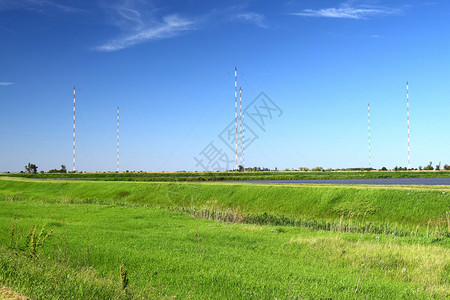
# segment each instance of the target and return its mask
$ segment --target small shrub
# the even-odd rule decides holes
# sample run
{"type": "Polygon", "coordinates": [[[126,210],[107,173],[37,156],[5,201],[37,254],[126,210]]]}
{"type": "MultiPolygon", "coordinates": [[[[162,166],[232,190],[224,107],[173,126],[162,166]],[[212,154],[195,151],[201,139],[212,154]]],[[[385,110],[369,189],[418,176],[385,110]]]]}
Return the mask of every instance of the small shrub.
{"type": "Polygon", "coordinates": [[[125,191],[120,191],[118,194],[119,197],[125,197],[131,194],[129,193],[131,192],[125,191]]]}

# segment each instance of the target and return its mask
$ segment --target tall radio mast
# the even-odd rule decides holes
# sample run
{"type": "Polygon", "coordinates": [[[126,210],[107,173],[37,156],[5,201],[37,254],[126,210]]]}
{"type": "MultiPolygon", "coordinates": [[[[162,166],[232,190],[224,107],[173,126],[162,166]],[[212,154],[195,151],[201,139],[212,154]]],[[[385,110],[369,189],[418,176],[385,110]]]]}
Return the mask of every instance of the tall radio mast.
{"type": "Polygon", "coordinates": [[[119,107],[117,107],[117,172],[119,172],[120,171],[119,166],[119,107]]]}
{"type": "Polygon", "coordinates": [[[369,161],[369,168],[371,168],[371,136],[370,119],[370,102],[368,105],[368,139],[369,161]]]}
{"type": "Polygon", "coordinates": [[[237,124],[237,67],[235,67],[235,158],[236,166],[235,170],[238,170],[238,156],[237,137],[238,133],[237,124]]]}
{"type": "Polygon", "coordinates": [[[412,168],[411,167],[410,162],[410,136],[409,113],[409,93],[408,80],[406,84],[407,94],[407,121],[408,139],[408,169],[412,168]]]}
{"type": "Polygon", "coordinates": [[[77,171],[76,170],[75,163],[75,106],[76,102],[75,95],[75,87],[74,85],[73,92],[73,172],[77,171]]]}

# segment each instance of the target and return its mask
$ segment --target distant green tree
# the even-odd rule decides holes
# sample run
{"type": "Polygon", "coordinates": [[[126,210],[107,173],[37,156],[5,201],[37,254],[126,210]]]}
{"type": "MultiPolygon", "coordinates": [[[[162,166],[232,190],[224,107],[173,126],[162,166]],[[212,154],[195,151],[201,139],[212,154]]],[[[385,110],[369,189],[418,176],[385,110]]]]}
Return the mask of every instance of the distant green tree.
{"type": "Polygon", "coordinates": [[[57,170],[59,169],[52,169],[47,172],[49,173],[67,173],[67,170],[65,165],[61,165],[61,169],[57,170]]]}
{"type": "Polygon", "coordinates": [[[382,167],[381,170],[383,171],[387,171],[387,168],[386,167],[382,167]]]}
{"type": "Polygon", "coordinates": [[[446,164],[444,166],[444,170],[450,170],[450,166],[446,164]]]}
{"type": "Polygon", "coordinates": [[[26,165],[25,168],[28,173],[31,173],[36,174],[37,172],[38,166],[34,164],[28,163],[27,167],[26,165]]]}
{"type": "Polygon", "coordinates": [[[425,167],[424,166],[424,170],[434,170],[433,166],[431,165],[431,161],[430,164],[425,167]]]}

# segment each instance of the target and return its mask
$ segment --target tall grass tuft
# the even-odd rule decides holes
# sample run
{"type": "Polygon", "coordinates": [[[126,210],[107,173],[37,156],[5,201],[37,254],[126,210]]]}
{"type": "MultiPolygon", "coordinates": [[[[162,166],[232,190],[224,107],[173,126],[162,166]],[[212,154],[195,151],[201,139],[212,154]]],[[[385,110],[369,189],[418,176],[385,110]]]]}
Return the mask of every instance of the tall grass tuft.
{"type": "Polygon", "coordinates": [[[123,291],[124,289],[125,291],[128,285],[128,277],[127,270],[125,268],[123,261],[122,261],[119,268],[120,276],[120,280],[123,291]]]}
{"type": "Polygon", "coordinates": [[[37,226],[33,225],[32,226],[27,237],[26,244],[29,250],[29,253],[33,258],[35,253],[36,247],[36,241],[35,237],[36,231],[36,227],[37,226]]]}
{"type": "Polygon", "coordinates": [[[447,222],[448,232],[450,232],[450,213],[448,210],[446,213],[447,222]]]}
{"type": "Polygon", "coordinates": [[[360,282],[361,279],[366,269],[366,263],[368,254],[367,252],[364,260],[364,261],[362,265],[360,274],[358,278],[357,284],[355,289],[355,293],[357,293],[359,288],[360,282]]]}
{"type": "Polygon", "coordinates": [[[206,219],[231,223],[243,223],[259,225],[271,225],[280,226],[303,227],[318,230],[347,233],[380,234],[404,237],[408,236],[423,237],[450,237],[450,232],[442,224],[443,220],[437,220],[433,221],[429,219],[425,234],[419,231],[420,223],[416,226],[387,222],[371,222],[365,220],[365,214],[361,216],[359,213],[355,218],[355,212],[350,211],[346,214],[342,214],[339,219],[335,219],[327,220],[293,216],[277,215],[270,214],[266,212],[261,214],[247,214],[228,208],[223,210],[212,207],[196,208],[198,207],[169,207],[168,210],[184,213],[200,219],[206,219]],[[435,227],[434,232],[432,228],[433,224],[435,227]]]}
{"type": "Polygon", "coordinates": [[[37,228],[35,224],[31,226],[26,238],[25,243],[25,252],[28,248],[29,255],[33,258],[37,257],[39,255],[39,251],[37,250],[41,249],[42,250],[48,238],[53,234],[54,230],[55,229],[53,229],[46,234],[45,233],[46,226],[48,224],[43,225],[37,237],[36,234],[36,230],[37,228]]]}
{"type": "Polygon", "coordinates": [[[14,246],[14,238],[16,230],[16,223],[13,221],[11,221],[10,236],[10,248],[12,249],[14,246]]]}

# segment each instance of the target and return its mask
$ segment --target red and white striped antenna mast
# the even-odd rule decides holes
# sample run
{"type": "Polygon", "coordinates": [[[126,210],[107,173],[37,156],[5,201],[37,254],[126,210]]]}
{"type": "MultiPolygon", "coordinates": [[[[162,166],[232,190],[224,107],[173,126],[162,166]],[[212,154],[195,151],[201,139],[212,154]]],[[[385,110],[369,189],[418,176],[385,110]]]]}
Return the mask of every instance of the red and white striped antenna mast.
{"type": "Polygon", "coordinates": [[[408,81],[406,82],[407,98],[407,121],[408,139],[408,169],[412,168],[411,167],[410,162],[410,130],[409,113],[409,88],[408,81]]]}
{"type": "Polygon", "coordinates": [[[243,111],[243,136],[242,134],[243,138],[242,143],[243,144],[242,161],[243,170],[245,173],[245,111],[243,111]]]}
{"type": "Polygon", "coordinates": [[[370,103],[368,103],[368,142],[369,158],[369,168],[371,168],[371,136],[370,119],[370,103]]]}
{"type": "Polygon", "coordinates": [[[235,170],[238,170],[238,154],[237,137],[238,133],[237,124],[237,67],[235,67],[235,158],[236,166],[235,170]]]}
{"type": "Polygon", "coordinates": [[[242,115],[242,90],[241,86],[239,90],[240,104],[240,110],[239,123],[240,141],[240,164],[242,167],[243,163],[243,138],[242,134],[243,130],[242,128],[243,124],[242,115]]]}
{"type": "Polygon", "coordinates": [[[119,107],[117,107],[117,172],[119,172],[120,171],[119,166],[119,107]]]}
{"type": "Polygon", "coordinates": [[[73,92],[73,172],[77,171],[76,170],[75,165],[75,102],[76,104],[75,95],[75,87],[74,85],[73,92]]]}
{"type": "Polygon", "coordinates": [[[245,109],[243,112],[243,170],[245,173],[245,109]]]}

